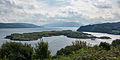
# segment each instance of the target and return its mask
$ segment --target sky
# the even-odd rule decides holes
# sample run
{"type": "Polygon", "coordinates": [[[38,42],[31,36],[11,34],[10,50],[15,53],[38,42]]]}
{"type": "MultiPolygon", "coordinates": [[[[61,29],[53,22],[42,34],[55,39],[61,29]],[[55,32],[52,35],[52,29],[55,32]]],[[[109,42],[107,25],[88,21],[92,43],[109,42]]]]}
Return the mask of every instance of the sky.
{"type": "Polygon", "coordinates": [[[60,21],[67,22],[75,22],[87,25],[88,24],[107,23],[105,22],[120,22],[120,0],[0,0],[0,23],[34,23],[32,24],[40,25],[47,24],[55,22],[62,22],[60,21]]]}

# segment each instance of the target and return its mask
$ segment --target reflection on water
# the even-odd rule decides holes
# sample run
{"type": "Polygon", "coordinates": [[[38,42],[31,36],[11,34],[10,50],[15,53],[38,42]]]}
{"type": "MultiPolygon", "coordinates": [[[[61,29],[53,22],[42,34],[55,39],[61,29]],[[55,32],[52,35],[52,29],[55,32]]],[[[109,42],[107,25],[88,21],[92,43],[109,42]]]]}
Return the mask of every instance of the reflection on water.
{"type": "MultiPolygon", "coordinates": [[[[91,44],[94,45],[98,44],[103,41],[103,42],[107,42],[110,43],[114,40],[116,39],[120,39],[120,35],[114,35],[102,33],[98,33],[88,32],[84,32],[86,33],[93,34],[95,36],[99,36],[97,37],[102,36],[107,36],[113,38],[111,39],[98,39],[94,40],[88,39],[78,39],[68,38],[64,36],[59,36],[47,37],[43,37],[43,39],[46,43],[47,41],[49,45],[49,50],[51,50],[51,55],[55,55],[55,54],[57,51],[58,50],[65,47],[65,46],[70,45],[71,45],[73,41],[77,40],[86,41],[86,42],[91,44]]],[[[56,27],[52,28],[18,28],[10,29],[12,28],[6,29],[0,29],[0,46],[7,41],[12,41],[8,39],[4,39],[5,36],[8,35],[12,34],[13,33],[22,33],[37,32],[45,31],[60,30],[71,30],[75,31],[75,30],[79,28],[77,27],[63,27],[59,28],[56,27]]],[[[16,42],[27,43],[33,45],[31,46],[35,46],[36,43],[41,41],[39,40],[41,39],[34,41],[14,41],[16,42]]]]}
{"type": "Polygon", "coordinates": [[[89,32],[85,32],[83,33],[88,33],[98,37],[102,36],[106,36],[110,37],[114,40],[115,39],[119,39],[120,37],[120,35],[114,35],[105,33],[101,33],[89,32]]]}
{"type": "Polygon", "coordinates": [[[116,39],[120,39],[120,35],[114,35],[105,33],[101,33],[89,32],[83,32],[86,33],[91,34],[98,37],[103,36],[107,36],[112,38],[110,39],[96,39],[99,40],[101,42],[105,42],[110,43],[114,40],[116,39]]]}
{"type": "Polygon", "coordinates": [[[102,33],[97,33],[87,32],[85,33],[93,34],[93,35],[98,37],[103,36],[107,36],[113,38],[111,39],[98,39],[94,40],[88,39],[80,39],[68,38],[65,36],[59,36],[47,37],[43,37],[43,40],[48,42],[49,44],[49,48],[51,51],[53,56],[57,51],[58,50],[68,45],[71,45],[73,41],[79,40],[80,41],[84,41],[88,43],[86,44],[91,44],[92,46],[100,44],[100,42],[105,42],[110,43],[114,40],[116,39],[120,39],[120,35],[114,35],[102,33]]]}

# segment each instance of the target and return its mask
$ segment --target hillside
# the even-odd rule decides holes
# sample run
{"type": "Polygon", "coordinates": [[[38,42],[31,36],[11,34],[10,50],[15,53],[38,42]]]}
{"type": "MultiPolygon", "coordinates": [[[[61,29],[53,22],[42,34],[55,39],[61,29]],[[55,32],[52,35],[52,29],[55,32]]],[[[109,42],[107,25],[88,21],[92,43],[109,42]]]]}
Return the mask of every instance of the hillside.
{"type": "Polygon", "coordinates": [[[115,34],[120,35],[120,22],[116,22],[118,23],[108,23],[98,24],[90,25],[82,26],[76,31],[80,31],[81,33],[81,31],[88,32],[97,32],[104,33],[115,34]]]}
{"type": "Polygon", "coordinates": [[[43,25],[45,27],[78,27],[83,25],[84,24],[80,24],[75,22],[54,22],[56,23],[52,23],[43,25]]]}
{"type": "Polygon", "coordinates": [[[23,23],[0,23],[0,28],[32,28],[41,27],[33,24],[23,23]]]}

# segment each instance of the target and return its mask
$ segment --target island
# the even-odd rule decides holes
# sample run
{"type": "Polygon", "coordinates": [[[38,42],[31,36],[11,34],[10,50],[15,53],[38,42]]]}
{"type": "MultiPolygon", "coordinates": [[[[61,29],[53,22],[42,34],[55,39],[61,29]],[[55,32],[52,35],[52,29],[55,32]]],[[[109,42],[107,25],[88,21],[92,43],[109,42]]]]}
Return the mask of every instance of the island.
{"type": "Polygon", "coordinates": [[[64,30],[62,31],[49,31],[37,32],[29,33],[25,33],[19,34],[21,33],[15,33],[5,37],[7,39],[19,41],[29,41],[41,39],[42,37],[46,37],[57,36],[63,35],[68,37],[71,38],[84,39],[90,39],[94,38],[98,38],[100,37],[93,36],[93,35],[81,32],[74,31],[68,30],[64,30]]]}
{"type": "Polygon", "coordinates": [[[90,25],[82,26],[76,31],[83,32],[93,32],[106,33],[111,34],[120,35],[120,22],[117,22],[113,23],[108,23],[96,24],[90,25]]]}
{"type": "Polygon", "coordinates": [[[21,33],[15,33],[5,37],[6,38],[12,40],[25,41],[37,40],[43,38],[41,37],[45,37],[58,36],[63,35],[68,37],[71,38],[79,38],[83,39],[94,38],[98,38],[94,36],[93,35],[81,32],[74,31],[68,30],[64,30],[62,31],[49,31],[37,32],[29,33],[25,33],[19,34],[21,33]]]}
{"type": "Polygon", "coordinates": [[[112,39],[110,37],[104,36],[102,36],[97,38],[101,39],[112,39]]]}

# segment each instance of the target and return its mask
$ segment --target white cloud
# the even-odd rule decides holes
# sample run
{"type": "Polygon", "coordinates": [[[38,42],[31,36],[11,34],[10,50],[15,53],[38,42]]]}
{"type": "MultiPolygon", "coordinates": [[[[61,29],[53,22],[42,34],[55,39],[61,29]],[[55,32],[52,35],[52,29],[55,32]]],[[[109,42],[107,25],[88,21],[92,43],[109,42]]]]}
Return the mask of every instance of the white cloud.
{"type": "Polygon", "coordinates": [[[118,21],[118,23],[120,19],[118,15],[120,15],[120,4],[119,0],[113,0],[115,1],[111,0],[0,0],[0,22],[27,22],[37,24],[42,24],[51,23],[57,21],[70,21],[82,23],[81,22],[84,24],[96,23],[103,22],[111,22],[118,21]]]}

